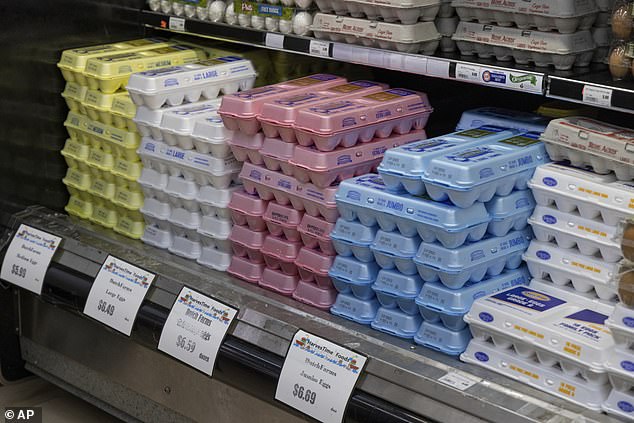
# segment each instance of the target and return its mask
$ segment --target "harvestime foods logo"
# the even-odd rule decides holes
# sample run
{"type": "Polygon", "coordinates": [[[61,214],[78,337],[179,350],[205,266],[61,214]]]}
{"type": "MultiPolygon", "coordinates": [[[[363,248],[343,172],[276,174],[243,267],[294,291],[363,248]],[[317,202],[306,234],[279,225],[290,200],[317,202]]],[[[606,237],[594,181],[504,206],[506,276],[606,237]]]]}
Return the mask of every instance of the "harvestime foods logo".
{"type": "Polygon", "coordinates": [[[547,302],[551,300],[551,298],[545,295],[538,292],[530,291],[523,291],[522,294],[528,298],[539,301],[546,302],[547,302]]]}

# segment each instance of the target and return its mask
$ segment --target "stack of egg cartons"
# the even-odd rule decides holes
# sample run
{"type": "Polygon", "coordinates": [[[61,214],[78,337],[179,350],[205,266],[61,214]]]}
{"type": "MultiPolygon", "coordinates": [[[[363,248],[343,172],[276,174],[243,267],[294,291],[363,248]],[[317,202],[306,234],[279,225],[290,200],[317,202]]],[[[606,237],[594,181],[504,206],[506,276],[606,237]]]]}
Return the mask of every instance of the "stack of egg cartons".
{"type": "Polygon", "coordinates": [[[494,57],[498,60],[505,61],[514,59],[519,64],[535,63],[538,67],[553,65],[557,69],[566,70],[574,66],[588,66],[594,55],[595,45],[590,29],[596,20],[599,10],[594,0],[562,0],[558,1],[544,0],[509,2],[489,0],[454,0],[452,4],[456,9],[461,21],[453,38],[457,43],[458,48],[463,55],[477,55],[483,58],[494,57]]]}
{"type": "Polygon", "coordinates": [[[133,238],[139,238],[143,232],[143,219],[138,211],[143,201],[142,192],[136,181],[140,173],[140,162],[136,152],[140,138],[131,119],[134,113],[134,107],[124,87],[133,69],[153,69],[170,65],[197,61],[204,53],[198,50],[168,42],[162,39],[143,39],[64,51],[59,66],[67,83],[63,96],[71,110],[65,123],[70,136],[62,152],[69,166],[64,182],[67,186],[71,195],[66,211],[75,216],[86,219],[133,238]]]}
{"type": "Polygon", "coordinates": [[[224,271],[229,266],[231,249],[228,240],[231,229],[230,215],[227,207],[232,193],[239,188],[236,184],[240,166],[232,155],[227,142],[230,133],[225,129],[217,112],[220,101],[217,97],[221,94],[227,95],[252,88],[257,75],[250,61],[234,56],[225,56],[190,64],[134,74],[130,79],[128,89],[132,99],[138,106],[135,121],[143,137],[138,151],[144,165],[139,181],[145,194],[145,200],[141,211],[147,224],[142,240],[151,245],[161,248],[214,269],[224,271]]]}
{"type": "Polygon", "coordinates": [[[220,112],[227,127],[235,132],[230,144],[236,157],[245,162],[240,176],[246,191],[234,193],[230,204],[235,224],[231,236],[234,252],[229,272],[237,277],[322,309],[329,309],[337,295],[328,275],[335,253],[329,236],[338,215],[334,197],[339,181],[375,169],[386,149],[426,137],[422,129],[431,111],[425,95],[407,90],[386,90],[384,85],[367,81],[346,82],[343,78],[325,74],[319,74],[224,97],[220,112]]]}

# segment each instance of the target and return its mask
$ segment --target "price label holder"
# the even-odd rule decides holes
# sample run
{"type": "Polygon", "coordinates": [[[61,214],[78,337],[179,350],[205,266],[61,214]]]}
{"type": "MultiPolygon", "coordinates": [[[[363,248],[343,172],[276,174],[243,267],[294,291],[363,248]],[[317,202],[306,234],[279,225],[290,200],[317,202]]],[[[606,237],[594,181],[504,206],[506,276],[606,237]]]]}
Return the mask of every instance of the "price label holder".
{"type": "Polygon", "coordinates": [[[42,290],[45,275],[53,256],[61,242],[61,238],[21,223],[6,252],[0,272],[0,278],[15,285],[40,295],[42,290]]]}
{"type": "Polygon", "coordinates": [[[591,85],[584,85],[582,92],[582,99],[583,103],[585,103],[597,106],[611,107],[612,89],[593,86],[591,85]]]}
{"type": "Polygon", "coordinates": [[[292,339],[281,373],[274,398],[323,423],[342,423],[346,407],[356,383],[366,364],[367,357],[349,349],[299,329],[292,339]]]}
{"type": "Polygon", "coordinates": [[[155,275],[129,263],[109,255],[104,262],[93,283],[83,313],[112,328],[129,336],[137,314],[142,302],[155,278],[155,275]]]}
{"type": "Polygon", "coordinates": [[[313,56],[330,57],[331,43],[329,42],[318,40],[310,40],[309,47],[309,53],[313,56]]]}
{"type": "Polygon", "coordinates": [[[159,342],[158,349],[204,373],[211,376],[219,349],[238,310],[184,286],[172,307],[163,329],[159,342]]]}
{"type": "Polygon", "coordinates": [[[186,19],[172,16],[169,19],[169,29],[175,31],[185,31],[185,20],[186,19]]]}

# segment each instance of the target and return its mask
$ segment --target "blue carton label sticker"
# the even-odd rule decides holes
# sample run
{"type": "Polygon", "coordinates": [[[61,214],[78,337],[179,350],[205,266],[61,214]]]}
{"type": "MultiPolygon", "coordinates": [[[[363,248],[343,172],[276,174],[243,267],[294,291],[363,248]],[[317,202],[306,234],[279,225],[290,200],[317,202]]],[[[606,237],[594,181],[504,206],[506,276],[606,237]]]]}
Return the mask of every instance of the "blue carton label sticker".
{"type": "Polygon", "coordinates": [[[547,251],[542,250],[538,250],[536,253],[536,255],[539,259],[544,260],[550,260],[551,256],[547,251]]]}
{"type": "Polygon", "coordinates": [[[486,312],[482,312],[479,314],[479,318],[483,321],[489,323],[494,321],[494,317],[490,314],[486,312]]]}
{"type": "Polygon", "coordinates": [[[549,215],[544,215],[542,218],[543,221],[548,224],[552,225],[557,223],[557,220],[555,216],[549,215]]]}
{"type": "Polygon", "coordinates": [[[546,177],[542,179],[542,181],[546,186],[553,187],[557,185],[557,181],[553,178],[549,177],[546,177]]]}
{"type": "Polygon", "coordinates": [[[630,317],[624,317],[622,320],[623,324],[628,327],[634,327],[634,318],[630,317]]]}
{"type": "Polygon", "coordinates": [[[476,352],[474,355],[476,359],[482,362],[487,362],[489,361],[489,357],[486,353],[482,352],[478,351],[480,352],[476,352]]]}
{"type": "Polygon", "coordinates": [[[618,407],[623,411],[627,413],[631,413],[634,412],[634,407],[630,402],[624,401],[619,401],[617,404],[618,407]]]}
{"type": "Polygon", "coordinates": [[[594,324],[603,325],[608,316],[602,314],[588,309],[583,310],[579,311],[570,315],[566,316],[566,318],[585,322],[594,324]]]}
{"type": "Polygon", "coordinates": [[[525,287],[517,287],[510,290],[502,292],[492,296],[491,298],[537,311],[542,312],[552,309],[566,303],[566,301],[560,299],[540,292],[528,289],[525,287]]]}
{"type": "Polygon", "coordinates": [[[620,363],[620,364],[623,369],[629,372],[634,372],[634,362],[627,360],[625,360],[620,363]]]}

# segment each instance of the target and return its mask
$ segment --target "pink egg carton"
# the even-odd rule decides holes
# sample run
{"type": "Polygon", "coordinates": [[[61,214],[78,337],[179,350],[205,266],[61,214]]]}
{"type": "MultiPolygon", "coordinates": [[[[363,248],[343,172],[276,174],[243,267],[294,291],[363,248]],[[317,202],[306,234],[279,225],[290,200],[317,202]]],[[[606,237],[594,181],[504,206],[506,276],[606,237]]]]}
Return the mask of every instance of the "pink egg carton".
{"type": "Polygon", "coordinates": [[[226,271],[233,276],[242,280],[252,283],[257,284],[260,280],[266,266],[262,263],[251,262],[248,258],[236,256],[234,255],[229,266],[226,271]]]}
{"type": "Polygon", "coordinates": [[[353,99],[338,100],[302,109],[298,112],[295,126],[295,132],[299,145],[308,146],[315,144],[317,149],[321,151],[332,151],[338,146],[350,147],[360,142],[368,142],[375,137],[386,138],[393,132],[400,134],[408,133],[413,129],[423,129],[430,115],[433,110],[429,102],[426,94],[404,89],[395,88],[353,99]]]}
{"type": "Polygon", "coordinates": [[[269,234],[265,239],[261,249],[264,260],[268,268],[275,269],[280,269],[284,274],[291,275],[297,275],[297,268],[295,264],[296,259],[302,246],[301,242],[295,242],[284,239],[280,237],[276,237],[269,234]]]}
{"type": "Polygon", "coordinates": [[[265,268],[259,281],[260,286],[286,296],[291,296],[296,289],[299,282],[299,278],[296,274],[292,275],[286,274],[279,270],[269,268],[265,268]]]}
{"type": "Polygon", "coordinates": [[[315,92],[295,93],[263,104],[260,116],[257,116],[266,137],[273,138],[279,137],[286,142],[291,143],[296,142],[295,133],[293,127],[296,120],[298,111],[303,108],[320,104],[339,99],[359,97],[388,89],[387,85],[369,81],[355,81],[349,83],[338,85],[322,91],[315,92]]]}
{"type": "Polygon", "coordinates": [[[301,241],[301,237],[297,228],[301,221],[304,214],[302,211],[295,210],[291,205],[282,205],[274,202],[270,202],[263,217],[269,232],[272,235],[278,237],[284,236],[287,240],[295,242],[301,241]]]}
{"type": "Polygon", "coordinates": [[[327,74],[317,74],[277,84],[261,87],[223,96],[219,112],[227,129],[235,131],[240,131],[249,135],[255,134],[260,130],[261,126],[257,118],[260,114],[263,104],[291,94],[312,91],[320,91],[346,82],[345,78],[327,74]]]}
{"type": "Polygon", "coordinates": [[[233,154],[238,161],[243,162],[248,161],[255,164],[261,165],[263,162],[260,152],[264,142],[264,133],[259,133],[248,135],[242,132],[234,132],[234,133],[231,139],[227,140],[227,143],[230,147],[233,154]]]}
{"type": "Polygon", "coordinates": [[[274,199],[278,203],[284,205],[291,204],[296,210],[303,211],[312,216],[322,216],[327,222],[335,222],[339,215],[335,201],[336,187],[319,188],[312,184],[301,184],[295,178],[249,163],[244,163],[240,177],[246,191],[252,194],[257,193],[262,199],[269,200],[274,199]]]}
{"type": "Polygon", "coordinates": [[[250,262],[257,263],[264,263],[264,257],[261,250],[268,233],[254,231],[245,226],[239,226],[235,225],[232,229],[229,239],[231,242],[232,250],[235,255],[239,257],[247,257],[250,262]]]}
{"type": "Polygon", "coordinates": [[[303,244],[307,247],[313,249],[319,248],[324,254],[333,256],[337,254],[332,243],[330,235],[335,226],[335,223],[330,223],[319,217],[316,217],[305,214],[298,228],[303,244]]]}
{"type": "Polygon", "coordinates": [[[334,304],[338,293],[334,288],[321,288],[313,283],[300,280],[298,283],[296,288],[292,295],[292,298],[298,301],[326,311],[334,304]]]}
{"type": "Polygon", "coordinates": [[[299,183],[312,183],[318,187],[323,188],[346,179],[365,174],[375,172],[383,157],[384,153],[387,149],[392,148],[415,141],[426,139],[426,133],[422,129],[403,134],[394,134],[386,138],[376,138],[369,142],[356,145],[352,147],[340,147],[328,152],[320,151],[314,146],[297,146],[288,166],[299,183]]]}
{"type": "Polygon", "coordinates": [[[326,289],[333,288],[332,282],[328,274],[328,272],[334,260],[334,256],[325,255],[318,251],[304,247],[299,252],[295,263],[297,267],[301,280],[307,282],[314,282],[318,287],[326,289]]]}
{"type": "Polygon", "coordinates": [[[232,195],[228,206],[231,211],[231,217],[233,222],[237,225],[247,225],[252,231],[266,231],[266,222],[262,219],[268,205],[268,201],[262,199],[256,195],[250,194],[243,190],[239,191],[235,191],[232,195]]]}
{"type": "Polygon", "coordinates": [[[294,172],[294,167],[290,164],[290,160],[293,156],[297,144],[286,142],[279,138],[265,138],[262,147],[259,152],[263,163],[269,170],[280,171],[286,175],[293,176],[294,172]]]}

